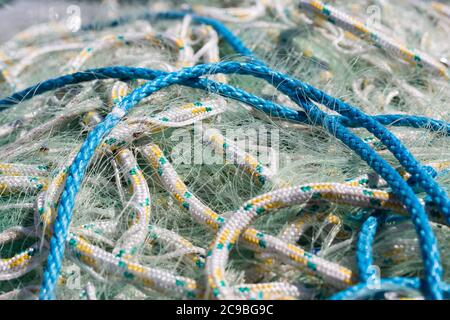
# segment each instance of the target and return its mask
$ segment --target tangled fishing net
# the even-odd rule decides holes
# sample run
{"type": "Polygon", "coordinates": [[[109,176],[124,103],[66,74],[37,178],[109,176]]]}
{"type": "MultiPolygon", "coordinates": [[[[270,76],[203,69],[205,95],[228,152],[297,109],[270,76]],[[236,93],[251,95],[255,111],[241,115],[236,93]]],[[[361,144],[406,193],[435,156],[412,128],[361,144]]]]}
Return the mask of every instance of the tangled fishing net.
{"type": "Polygon", "coordinates": [[[1,44],[0,161],[0,290],[2,299],[360,299],[446,299],[449,291],[450,158],[449,144],[450,96],[448,61],[450,57],[450,5],[444,2],[415,0],[389,1],[379,0],[350,3],[346,1],[229,1],[223,1],[99,2],[97,14],[84,15],[82,2],[79,28],[60,18],[29,25],[1,44]]]}

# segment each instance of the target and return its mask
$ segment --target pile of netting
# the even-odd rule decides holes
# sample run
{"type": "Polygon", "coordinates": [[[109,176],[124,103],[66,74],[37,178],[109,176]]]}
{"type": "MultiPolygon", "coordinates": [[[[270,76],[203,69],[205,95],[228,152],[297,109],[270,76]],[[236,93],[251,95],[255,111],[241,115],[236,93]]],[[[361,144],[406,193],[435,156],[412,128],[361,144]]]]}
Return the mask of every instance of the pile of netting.
{"type": "Polygon", "coordinates": [[[317,1],[193,1],[181,6],[170,2],[123,6],[115,18],[84,22],[74,33],[62,21],[33,25],[1,45],[0,161],[0,299],[444,299],[450,296],[449,278],[450,166],[449,144],[450,96],[448,60],[450,56],[450,5],[426,1],[359,1],[357,5],[339,0],[327,5],[317,1]]]}

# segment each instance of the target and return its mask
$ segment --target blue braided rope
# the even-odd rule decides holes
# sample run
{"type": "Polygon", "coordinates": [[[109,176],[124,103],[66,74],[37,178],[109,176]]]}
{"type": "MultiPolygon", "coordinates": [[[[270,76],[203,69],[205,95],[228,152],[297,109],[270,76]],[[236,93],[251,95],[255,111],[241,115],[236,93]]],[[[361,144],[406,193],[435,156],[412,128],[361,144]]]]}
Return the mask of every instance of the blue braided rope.
{"type": "MultiPolygon", "coordinates": [[[[12,106],[41,94],[71,85],[91,81],[105,79],[116,79],[124,81],[139,79],[152,80],[158,76],[167,74],[167,72],[143,68],[120,66],[112,66],[108,67],[91,69],[46,80],[15,93],[0,100],[0,111],[4,111],[12,106]]],[[[271,115],[306,124],[313,124],[305,112],[294,110],[288,107],[280,105],[268,100],[263,99],[245,91],[225,84],[219,84],[214,81],[206,79],[195,79],[182,84],[182,85],[205,90],[242,102],[251,102],[254,107],[271,115]],[[273,114],[275,110],[279,115],[273,114]],[[243,97],[246,97],[246,101],[243,101],[243,97]]],[[[440,133],[446,135],[450,135],[450,124],[446,122],[425,117],[407,115],[403,114],[391,114],[387,115],[373,115],[372,117],[383,125],[390,126],[418,128],[440,133]]],[[[345,126],[351,128],[357,128],[362,126],[359,123],[344,116],[339,116],[331,115],[345,126]]]]}
{"type": "Polygon", "coordinates": [[[356,246],[356,255],[358,270],[360,281],[365,283],[372,279],[372,277],[376,276],[372,267],[373,263],[373,256],[372,247],[378,225],[378,217],[374,216],[370,216],[362,225],[356,246]]]}
{"type": "MultiPolygon", "coordinates": [[[[387,181],[408,210],[418,233],[425,265],[425,281],[428,291],[427,296],[438,299],[442,298],[442,291],[440,287],[442,273],[436,241],[422,206],[409,186],[393,168],[362,141],[331,117],[328,116],[317,108],[305,104],[298,94],[297,89],[302,82],[290,78],[286,75],[273,71],[266,67],[249,63],[226,62],[217,64],[197,66],[159,77],[154,80],[135,90],[128,96],[122,100],[118,107],[125,113],[142,99],[163,88],[199,77],[203,75],[220,73],[229,74],[233,73],[248,74],[265,79],[276,86],[284,93],[308,111],[308,115],[319,124],[321,124],[353,150],[387,181]],[[279,86],[281,82],[285,82],[283,86],[279,86]]],[[[69,174],[74,176],[67,179],[65,189],[69,190],[68,197],[62,197],[53,236],[56,240],[51,243],[64,248],[64,235],[68,233],[57,229],[68,227],[74,203],[74,198],[84,175],[89,157],[101,140],[109,131],[104,129],[101,123],[99,130],[94,130],[95,136],[89,135],[73,164],[69,174]],[[77,163],[82,158],[83,166],[77,163]]],[[[44,274],[43,291],[41,291],[41,298],[51,298],[59,269],[63,250],[51,250],[49,255],[47,269],[44,274]]]]}
{"type": "MultiPolygon", "coordinates": [[[[422,252],[424,258],[427,288],[431,297],[439,299],[442,295],[439,286],[441,269],[440,271],[439,253],[426,216],[412,191],[389,165],[362,141],[341,125],[339,119],[326,115],[306,99],[323,102],[325,97],[327,107],[342,114],[347,114],[348,118],[343,117],[343,122],[348,121],[347,126],[361,125],[381,139],[405,167],[407,171],[416,171],[415,176],[422,185],[427,185],[430,181],[424,181],[420,179],[431,179],[431,184],[435,183],[430,176],[421,168],[417,162],[393,135],[376,121],[389,121],[384,118],[369,117],[339,100],[330,97],[319,90],[299,82],[295,84],[302,89],[308,89],[303,95],[296,93],[297,88],[291,84],[289,89],[284,83],[278,83],[282,92],[286,93],[307,111],[306,115],[312,124],[321,124],[369,163],[374,160],[379,161],[372,166],[391,186],[395,190],[399,189],[401,197],[410,212],[421,242],[422,252]],[[430,254],[424,254],[425,249],[431,249],[430,254]],[[336,106],[341,110],[334,110],[336,106]]],[[[73,177],[67,179],[65,190],[67,197],[63,195],[62,199],[68,206],[69,212],[58,226],[62,228],[68,228],[70,221],[74,198],[81,182],[79,172],[83,176],[88,162],[93,153],[95,146],[101,139],[96,142],[98,136],[106,135],[120,118],[111,113],[104,121],[104,127],[99,125],[94,138],[89,135],[80,152],[83,156],[75,159],[84,163],[78,164],[80,172],[75,169],[70,171],[73,177]],[[67,184],[73,184],[77,187],[70,188],[67,184]]],[[[211,25],[237,52],[252,57],[252,52],[222,24],[215,20],[194,15],[194,21],[211,25]]],[[[425,118],[415,119],[410,123],[402,118],[393,119],[395,116],[388,116],[394,121],[406,122],[408,126],[424,127],[429,126],[433,130],[448,132],[448,124],[425,118]]],[[[448,215],[448,199],[436,183],[431,191],[425,188],[432,200],[439,206],[444,216],[448,215]]],[[[50,246],[62,246],[62,250],[50,250],[48,265],[52,261],[60,266],[61,261],[64,250],[64,242],[53,241],[55,236],[61,238],[66,233],[55,231],[50,246]],[[50,255],[61,256],[52,260],[50,255]]],[[[165,12],[167,13],[147,14],[142,17],[148,19],[162,18],[167,19],[178,19],[184,17],[189,12],[165,12]]],[[[182,84],[183,79],[171,79],[170,74],[154,80],[167,81],[167,86],[175,83],[182,84]]],[[[138,93],[140,87],[131,94],[138,101],[143,98],[137,99],[143,94],[151,94],[151,91],[138,93]]],[[[127,21],[123,19],[122,21],[113,22],[110,27],[127,21]]],[[[264,64],[260,61],[253,59],[254,63],[264,64]]],[[[256,68],[250,71],[250,75],[257,71],[256,68]]],[[[131,98],[129,109],[133,106],[131,98]]],[[[232,73],[249,73],[235,71],[232,73]]],[[[126,112],[128,106],[124,104],[126,112]]],[[[41,293],[41,297],[46,295],[41,293]]],[[[48,274],[47,270],[44,276],[48,274]]],[[[272,71],[268,69],[264,71],[272,71]]]]}
{"type": "MultiPolygon", "coordinates": [[[[414,176],[420,176],[420,179],[431,179],[434,185],[421,183],[427,193],[440,208],[448,222],[449,203],[446,193],[432,179],[427,172],[420,167],[417,162],[396,137],[380,124],[355,108],[312,87],[297,80],[290,79],[286,76],[277,78],[277,72],[267,71],[274,85],[280,85],[280,91],[289,96],[306,110],[310,116],[325,127],[331,133],[354,151],[388,182],[394,192],[402,201],[408,210],[420,240],[425,272],[426,296],[430,298],[442,299],[442,291],[440,285],[442,278],[442,269],[438,246],[427,217],[421,205],[413,191],[397,172],[361,140],[336,121],[312,104],[302,103],[297,97],[302,94],[325,105],[330,109],[346,115],[361,122],[362,126],[379,138],[402,164],[406,165],[406,171],[415,170],[419,172],[414,176]]],[[[265,67],[255,66],[256,71],[261,71],[265,67]]]]}
{"type": "Polygon", "coordinates": [[[405,278],[397,277],[395,278],[389,278],[381,279],[377,286],[374,286],[366,282],[362,282],[358,284],[340,292],[334,295],[329,298],[331,300],[352,300],[364,298],[368,296],[372,295],[377,292],[392,291],[402,291],[400,290],[409,291],[413,290],[417,291],[422,289],[421,281],[416,278],[405,278]]]}
{"type": "Polygon", "coordinates": [[[243,68],[237,72],[241,74],[252,75],[262,72],[261,78],[274,83],[280,91],[292,97],[297,103],[301,103],[305,110],[314,121],[321,121],[325,119],[334,126],[337,121],[329,118],[329,116],[311,103],[302,103],[306,99],[310,99],[313,101],[324,105],[331,110],[339,113],[357,122],[379,139],[410,174],[417,179],[418,183],[426,192],[431,198],[445,218],[447,223],[450,223],[450,201],[445,191],[436,183],[432,177],[420,164],[405,147],[400,140],[376,120],[354,107],[340,100],[330,96],[322,91],[298,80],[290,78],[286,75],[280,74],[261,65],[257,65],[247,69],[243,68]]]}

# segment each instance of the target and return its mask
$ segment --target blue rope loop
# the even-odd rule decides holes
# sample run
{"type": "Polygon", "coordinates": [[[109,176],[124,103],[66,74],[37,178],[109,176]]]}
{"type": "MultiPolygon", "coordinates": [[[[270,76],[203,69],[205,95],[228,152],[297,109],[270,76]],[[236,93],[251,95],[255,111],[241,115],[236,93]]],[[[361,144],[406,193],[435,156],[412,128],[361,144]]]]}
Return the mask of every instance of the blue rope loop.
{"type": "MultiPolygon", "coordinates": [[[[424,210],[413,190],[391,166],[364,142],[346,127],[363,127],[380,140],[392,153],[405,169],[424,190],[449,223],[450,207],[446,192],[435,182],[431,174],[419,164],[398,139],[382,125],[386,124],[422,128],[449,134],[450,125],[442,121],[421,117],[398,115],[368,116],[358,109],[311,86],[289,76],[272,70],[254,56],[251,50],[219,21],[185,12],[145,13],[140,19],[179,19],[189,14],[195,22],[212,26],[225,41],[237,52],[250,58],[250,62],[228,62],[206,65],[200,65],[171,73],[141,68],[115,67],[93,69],[49,80],[0,100],[0,110],[34,96],[66,85],[104,78],[113,78],[125,80],[142,78],[151,81],[136,89],[119,103],[118,107],[122,109],[124,114],[111,113],[89,133],[71,166],[61,198],[50,244],[50,248],[40,294],[40,299],[53,299],[56,283],[60,270],[68,231],[77,194],[82,182],[90,160],[99,144],[126,113],[143,99],[160,90],[175,84],[183,85],[216,93],[248,104],[271,115],[313,125],[321,125],[369,164],[372,169],[385,179],[395,194],[402,202],[409,212],[419,238],[424,266],[424,280],[397,278],[380,280],[381,285],[421,289],[427,298],[442,299],[447,284],[442,283],[442,268],[437,243],[424,210]],[[263,99],[236,88],[199,77],[218,73],[250,75],[267,81],[302,107],[303,111],[299,112],[263,99]],[[340,116],[329,115],[315,106],[313,102],[321,103],[331,110],[338,112],[340,116]]],[[[82,30],[103,27],[112,27],[129,22],[133,18],[126,17],[99,25],[84,26],[82,30]]],[[[346,297],[348,292],[358,292],[368,287],[366,281],[333,297],[346,297]]],[[[371,261],[370,255],[361,256],[363,262],[359,270],[365,270],[364,280],[368,277],[366,263],[371,261]]],[[[365,239],[363,234],[363,243],[370,243],[370,237],[365,239]]],[[[367,227],[370,236],[370,223],[367,227]]]]}

